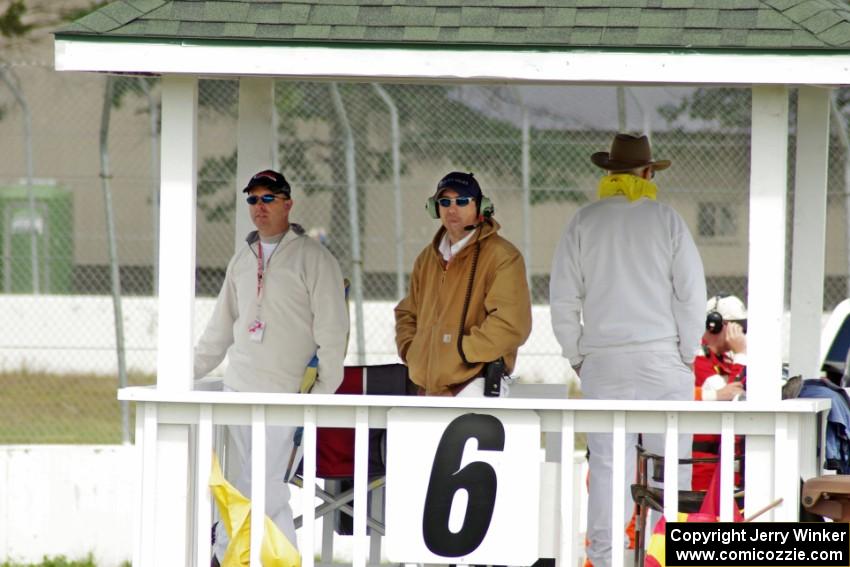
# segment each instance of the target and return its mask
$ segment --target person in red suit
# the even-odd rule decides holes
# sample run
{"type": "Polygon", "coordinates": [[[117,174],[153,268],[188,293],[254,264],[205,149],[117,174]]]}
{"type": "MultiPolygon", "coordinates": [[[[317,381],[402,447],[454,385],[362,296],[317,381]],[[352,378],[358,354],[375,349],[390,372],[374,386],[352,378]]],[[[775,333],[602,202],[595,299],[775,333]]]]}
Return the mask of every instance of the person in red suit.
{"type": "MultiPolygon", "coordinates": [[[[707,304],[706,327],[701,346],[694,360],[693,367],[695,378],[695,399],[707,401],[727,401],[741,399],[745,396],[747,343],[746,338],[747,313],[743,302],[737,296],[720,294],[709,299],[707,304]]],[[[697,458],[717,458],[719,454],[720,435],[694,435],[692,457],[697,458]]],[[[692,490],[707,490],[717,463],[693,463],[692,490]]],[[[742,453],[743,439],[736,436],[736,456],[742,453]]],[[[736,484],[740,485],[740,473],[736,471],[736,484]]]]}

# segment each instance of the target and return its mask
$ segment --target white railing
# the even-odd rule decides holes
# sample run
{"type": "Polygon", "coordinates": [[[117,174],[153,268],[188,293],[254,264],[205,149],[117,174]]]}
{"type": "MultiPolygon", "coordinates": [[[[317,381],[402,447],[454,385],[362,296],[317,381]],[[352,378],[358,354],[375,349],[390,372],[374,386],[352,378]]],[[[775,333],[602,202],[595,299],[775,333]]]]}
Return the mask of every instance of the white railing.
{"type": "MultiPolygon", "coordinates": [[[[359,567],[381,560],[369,557],[366,515],[368,428],[386,428],[388,410],[408,407],[412,413],[424,408],[462,408],[478,413],[534,410],[539,417],[542,432],[560,434],[560,455],[573,456],[576,432],[610,432],[613,436],[615,480],[625,467],[627,433],[664,433],[667,439],[664,479],[676,486],[678,449],[675,440],[678,434],[703,433],[720,434],[723,455],[733,455],[734,435],[746,435],[750,446],[757,448],[747,458],[756,458],[772,473],[757,483],[746,484],[747,509],[783,496],[784,502],[761,520],[797,521],[801,473],[807,477],[818,473],[816,426],[830,406],[828,400],[802,399],[770,403],[748,402],[650,402],[554,399],[480,398],[272,394],[200,391],[168,392],[150,388],[127,388],[119,391],[119,399],[137,402],[136,442],[140,455],[141,487],[136,514],[138,525],[134,567],[203,566],[210,564],[209,532],[213,516],[209,484],[215,425],[250,425],[252,429],[252,566],[258,567],[264,513],[265,425],[304,426],[304,446],[301,541],[314,542],[316,519],[314,514],[316,467],[315,447],[317,427],[354,427],[355,433],[354,524],[352,565],[359,567]]],[[[576,490],[560,490],[556,546],[548,556],[541,547],[541,556],[570,558],[560,565],[575,565],[581,552],[574,511],[579,506],[576,490]]],[[[722,494],[732,494],[733,460],[724,458],[720,465],[722,494]]],[[[623,529],[613,529],[613,566],[623,566],[623,529]]],[[[558,473],[558,487],[575,487],[577,480],[574,466],[561,466],[558,473]]],[[[676,491],[668,491],[674,497],[665,499],[665,516],[674,518],[678,497],[676,491]]],[[[613,498],[612,518],[623,518],[623,500],[613,498]]],[[[721,520],[732,520],[731,500],[721,506],[721,520]]],[[[314,567],[312,547],[302,556],[303,567],[314,567]]]]}

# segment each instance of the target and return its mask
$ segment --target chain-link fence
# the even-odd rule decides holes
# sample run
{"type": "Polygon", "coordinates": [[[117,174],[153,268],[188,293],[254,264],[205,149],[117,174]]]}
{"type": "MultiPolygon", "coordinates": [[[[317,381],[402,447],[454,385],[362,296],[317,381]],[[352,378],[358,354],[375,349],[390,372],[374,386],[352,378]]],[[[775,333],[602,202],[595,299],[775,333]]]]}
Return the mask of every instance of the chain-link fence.
{"type": "MultiPolygon", "coordinates": [[[[745,89],[574,87],[531,87],[340,84],[278,81],[275,85],[276,166],[292,181],[295,207],[291,217],[330,247],[348,277],[352,276],[352,230],[359,230],[363,263],[363,338],[353,329],[348,360],[375,363],[395,360],[392,313],[417,253],[429,242],[439,223],[428,218],[423,205],[439,178],[450,170],[473,171],[494,203],[503,234],[525,253],[535,306],[533,336],[522,349],[517,372],[524,380],[560,382],[570,374],[561,358],[548,321],[548,275],[552,254],[562,228],[577,207],[594,198],[599,171],[588,161],[591,153],[605,148],[616,130],[650,133],[656,157],[673,160],[673,167],[658,176],[659,198],[672,204],[689,223],[706,265],[709,293],[746,293],[747,271],[750,93],[745,89]],[[359,204],[356,222],[348,217],[352,189],[359,204]],[[346,155],[353,157],[354,169],[346,169],[346,155]]],[[[73,412],[88,414],[86,392],[40,376],[99,376],[113,379],[102,418],[113,420],[116,363],[104,181],[108,182],[114,214],[128,367],[137,382],[154,373],[157,320],[155,294],[157,243],[159,80],[124,76],[113,79],[105,178],[100,145],[106,76],[55,72],[48,63],[4,66],[14,90],[0,83],[0,227],[3,338],[0,342],[0,383],[30,390],[34,399],[61,396],[69,411],[67,429],[77,428],[73,412]]],[[[236,171],[237,81],[201,80],[200,89],[197,255],[197,332],[202,331],[234,247],[234,207],[238,205],[236,171]]],[[[848,295],[846,153],[838,126],[833,128],[830,165],[826,261],[825,310],[848,295]]],[[[31,410],[16,427],[15,442],[57,439],[36,435],[38,414],[31,410]]],[[[835,100],[841,117],[847,93],[839,91],[835,100]]]]}

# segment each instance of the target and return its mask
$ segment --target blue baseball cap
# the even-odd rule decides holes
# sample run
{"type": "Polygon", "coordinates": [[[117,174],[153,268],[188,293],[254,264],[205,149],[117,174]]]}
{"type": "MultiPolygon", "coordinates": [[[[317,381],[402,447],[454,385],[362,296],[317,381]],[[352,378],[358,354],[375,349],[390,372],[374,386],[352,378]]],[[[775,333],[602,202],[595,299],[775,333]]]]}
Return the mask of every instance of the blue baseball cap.
{"type": "Polygon", "coordinates": [[[435,197],[439,197],[444,190],[452,189],[457,192],[459,196],[464,196],[472,198],[476,200],[476,202],[480,202],[482,197],[482,191],[477,181],[472,173],[452,172],[445,176],[438,182],[435,194],[435,197]]]}

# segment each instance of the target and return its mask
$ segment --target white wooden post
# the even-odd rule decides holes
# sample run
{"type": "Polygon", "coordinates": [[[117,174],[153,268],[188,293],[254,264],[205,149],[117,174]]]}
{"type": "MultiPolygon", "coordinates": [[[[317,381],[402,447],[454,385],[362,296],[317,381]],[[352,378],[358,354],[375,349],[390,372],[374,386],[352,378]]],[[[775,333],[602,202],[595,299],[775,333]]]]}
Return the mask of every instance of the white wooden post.
{"type": "Polygon", "coordinates": [[[143,567],[155,567],[155,539],[157,521],[156,514],[156,502],[154,498],[157,486],[157,468],[158,406],[151,402],[138,405],[137,411],[141,412],[143,420],[141,443],[137,449],[142,452],[141,485],[140,529],[138,533],[137,552],[140,562],[133,564],[143,567]]]}
{"type": "MultiPolygon", "coordinates": [[[[354,482],[353,546],[352,563],[353,567],[365,567],[367,562],[368,541],[366,532],[367,510],[367,484],[369,456],[369,432],[368,425],[369,407],[357,407],[355,414],[355,449],[354,482]]],[[[372,558],[373,563],[379,563],[381,558],[372,558]]]]}
{"type": "MultiPolygon", "coordinates": [[[[142,546],[143,542],[142,531],[144,512],[144,503],[143,484],[145,480],[144,470],[145,462],[145,449],[144,420],[147,404],[140,403],[136,405],[135,428],[135,453],[134,460],[137,473],[137,482],[135,498],[135,514],[133,526],[133,547],[132,566],[137,567],[142,567],[142,546]]],[[[0,553],[3,553],[2,557],[8,557],[5,545],[0,544],[0,553]]],[[[0,532],[0,543],[7,530],[3,529],[0,532]]]]}
{"type": "MultiPolygon", "coordinates": [[[[784,301],[787,170],[788,106],[788,90],[782,86],[760,86],[752,88],[751,163],[749,228],[748,362],[747,398],[752,401],[771,402],[781,400],[780,382],[782,349],[781,345],[784,301]]],[[[745,477],[746,495],[746,511],[750,513],[768,504],[773,497],[773,439],[765,435],[747,436],[745,477]]]]}
{"type": "MultiPolygon", "coordinates": [[[[177,392],[191,389],[193,378],[193,335],[195,270],[197,139],[197,77],[164,76],[162,82],[161,188],[159,268],[157,388],[177,392]]],[[[147,492],[144,497],[154,499],[153,539],[144,538],[142,546],[152,546],[150,565],[175,567],[187,564],[191,550],[189,528],[191,511],[189,501],[189,425],[161,425],[152,437],[146,438],[146,443],[155,443],[156,465],[153,469],[144,468],[145,478],[155,474],[154,494],[147,492]]]]}
{"type": "Polygon", "coordinates": [[[791,289],[790,375],[802,374],[804,378],[816,377],[820,369],[820,340],[822,323],[827,191],[827,176],[829,141],[830,88],[800,87],[798,91],[796,164],[794,207],[793,255],[791,289]]]}
{"type": "Polygon", "coordinates": [[[677,522],[678,514],[679,462],[679,414],[674,412],[669,412],[666,416],[665,449],[663,466],[664,470],[664,487],[665,491],[664,504],[664,516],[668,522],[677,522]]]}
{"type": "Polygon", "coordinates": [[[190,563],[189,558],[193,552],[192,545],[193,537],[189,529],[193,512],[189,479],[188,424],[160,424],[157,429],[155,467],[150,470],[145,467],[145,475],[155,474],[155,489],[153,493],[146,493],[144,498],[152,498],[154,509],[153,541],[147,540],[142,544],[153,546],[153,562],[144,564],[151,567],[182,567],[190,563]]]}
{"type": "Polygon", "coordinates": [[[747,396],[749,400],[771,401],[780,399],[779,378],[781,374],[781,346],[784,300],[787,170],[788,108],[787,87],[764,86],[752,88],[752,121],[749,232],[749,285],[748,306],[749,318],[748,341],[748,369],[747,396]]]}
{"type": "Polygon", "coordinates": [[[721,421],[721,447],[720,453],[721,457],[720,468],[721,477],[720,482],[721,495],[720,502],[720,521],[725,522],[729,522],[733,521],[733,499],[731,496],[734,492],[734,458],[735,454],[734,450],[735,442],[734,430],[735,418],[734,414],[722,414],[721,421]]]}
{"type": "Polygon", "coordinates": [[[800,455],[800,416],[793,414],[777,414],[775,429],[775,446],[777,457],[774,463],[774,474],[775,498],[782,497],[784,502],[772,512],[772,520],[779,521],[793,522],[799,520],[800,492],[800,461],[796,459],[783,459],[782,455],[800,455]]]}
{"type": "Polygon", "coordinates": [[[237,157],[236,190],[237,195],[235,217],[235,250],[243,246],[245,237],[254,228],[249,216],[242,191],[252,175],[262,170],[272,168],[274,163],[273,157],[277,151],[273,129],[275,122],[273,113],[274,97],[274,81],[270,78],[255,78],[242,77],[239,81],[238,121],[237,136],[237,157]]]}
{"type": "Polygon", "coordinates": [[[250,567],[261,567],[261,547],[265,528],[264,524],[265,514],[266,492],[268,488],[266,484],[266,471],[267,467],[266,456],[266,417],[265,406],[259,405],[252,406],[251,433],[251,491],[250,495],[251,503],[250,526],[250,567]]]}
{"type": "Polygon", "coordinates": [[[183,391],[191,389],[193,377],[193,313],[195,289],[196,183],[197,161],[197,77],[165,76],[162,81],[161,187],[159,268],[157,388],[172,391],[183,391]]]}
{"type": "MultiPolygon", "coordinates": [[[[315,512],[317,460],[316,456],[317,446],[317,411],[315,407],[305,405],[304,410],[302,443],[303,453],[301,504],[302,512],[302,527],[298,534],[299,548],[302,552],[302,567],[314,567],[315,561],[313,552],[316,517],[315,512]]],[[[333,514],[325,521],[332,521],[333,514]]]]}
{"type": "Polygon", "coordinates": [[[212,526],[213,510],[213,504],[209,485],[212,469],[212,460],[214,441],[213,409],[211,404],[204,404],[199,407],[199,422],[197,428],[197,461],[195,465],[194,510],[196,540],[195,557],[198,565],[206,565],[210,563],[211,555],[211,542],[207,526],[212,526]]]}

